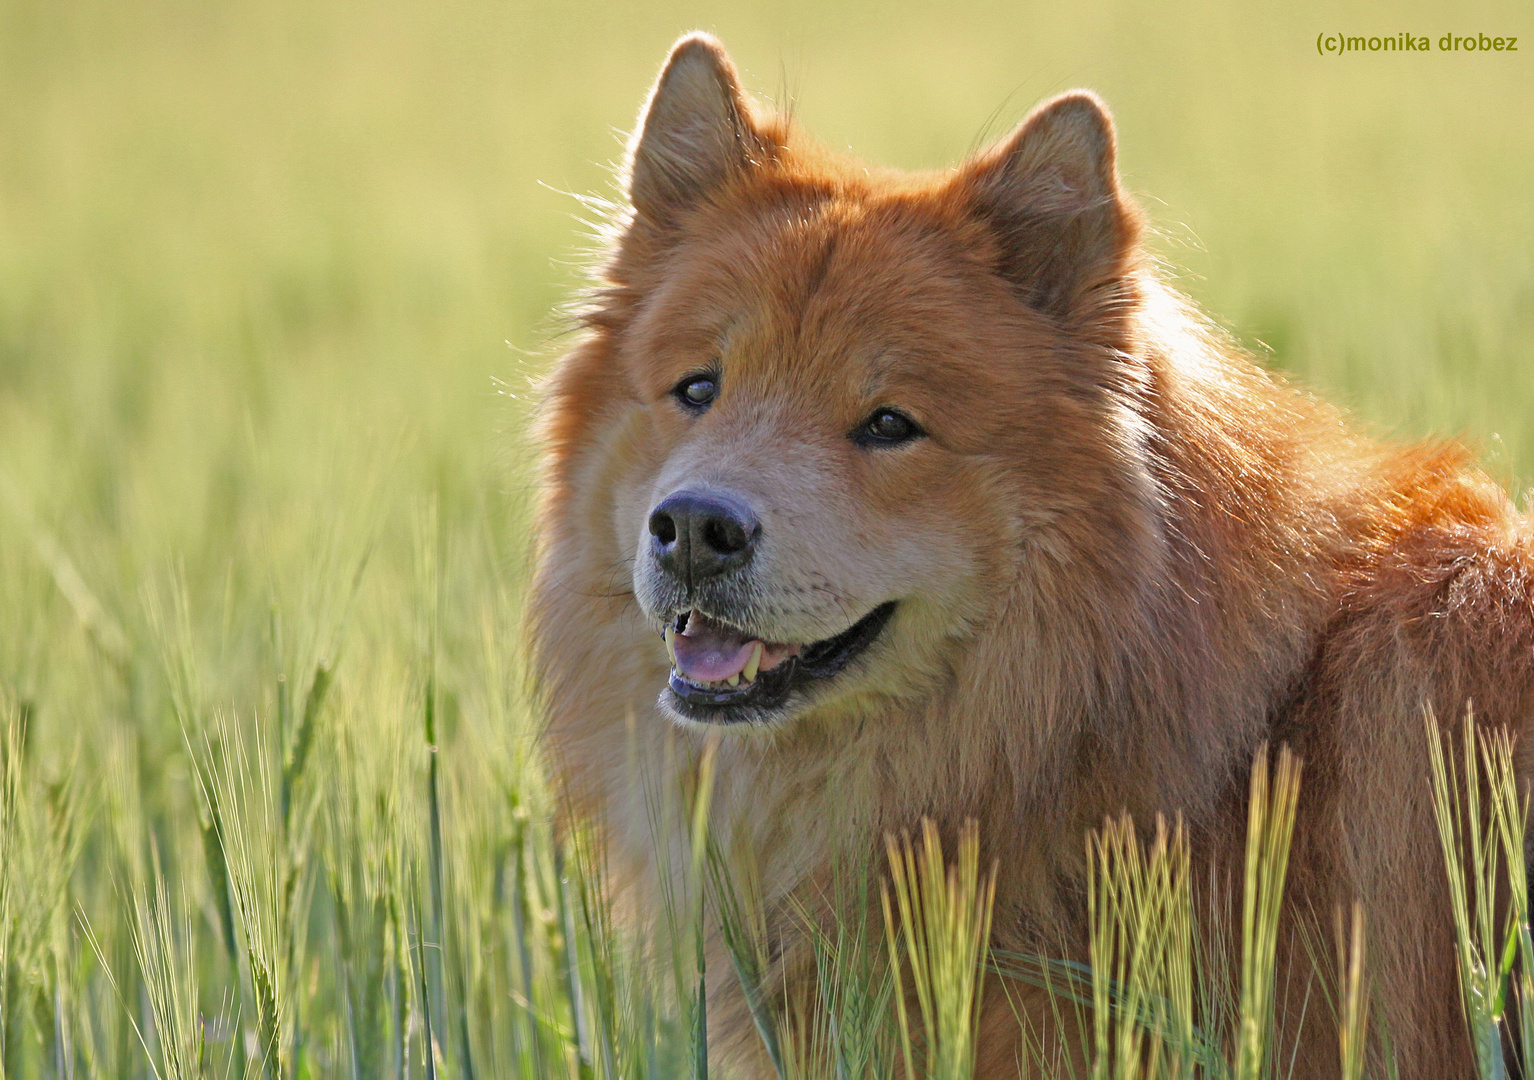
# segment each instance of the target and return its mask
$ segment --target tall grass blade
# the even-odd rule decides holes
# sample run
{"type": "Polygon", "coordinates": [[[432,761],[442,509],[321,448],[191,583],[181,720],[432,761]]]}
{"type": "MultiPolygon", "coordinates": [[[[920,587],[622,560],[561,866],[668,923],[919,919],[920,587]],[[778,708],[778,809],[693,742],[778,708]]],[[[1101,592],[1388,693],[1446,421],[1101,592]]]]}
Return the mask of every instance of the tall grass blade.
{"type": "Polygon", "coordinates": [[[163,1075],[170,1080],[200,1080],[205,1070],[204,1030],[198,1011],[198,987],[194,968],[192,912],[184,896],[179,915],[173,913],[158,844],[150,840],[152,878],[146,895],[137,889],[132,899],[135,913],[133,940],[150,1004],[163,1075]]]}
{"type": "Polygon", "coordinates": [[[287,868],[286,849],[280,838],[281,820],[273,803],[272,778],[264,741],[257,737],[253,751],[248,755],[228,716],[219,714],[217,751],[208,743],[205,753],[211,785],[206,795],[209,805],[216,800],[222,809],[224,860],[228,868],[230,891],[242,929],[261,1069],[268,1080],[284,1080],[288,1060],[286,1043],[289,1031],[285,990],[291,960],[289,906],[295,894],[287,868]]]}
{"type": "Polygon", "coordinates": [[[779,1080],[785,1078],[785,1067],[777,1033],[777,1025],[762,991],[762,978],[770,962],[767,955],[766,930],[762,920],[759,884],[754,863],[747,852],[732,863],[710,836],[707,855],[709,887],[723,940],[758,1035],[779,1080]]]}
{"type": "Polygon", "coordinates": [[[1462,723],[1457,756],[1446,754],[1445,743],[1449,742],[1430,706],[1423,711],[1430,756],[1433,803],[1453,916],[1463,1009],[1482,1080],[1504,1080],[1510,1073],[1504,1050],[1504,1034],[1510,1010],[1518,1022],[1517,1039],[1525,1068],[1534,1042],[1534,1005],[1531,1001],[1531,965],[1534,961],[1534,944],[1530,940],[1525,840],[1528,808],[1514,771],[1512,741],[1507,730],[1480,731],[1468,706],[1462,723]]]}
{"type": "Polygon", "coordinates": [[[717,737],[712,737],[705,743],[696,774],[690,830],[691,855],[688,882],[695,968],[695,986],[692,1005],[693,1080],[708,1080],[709,1071],[705,924],[706,920],[706,866],[708,847],[710,815],[718,741],[717,737]]]}
{"type": "Polygon", "coordinates": [[[1345,930],[1340,909],[1336,912],[1337,968],[1339,975],[1339,1051],[1341,1080],[1363,1080],[1366,1060],[1369,1005],[1365,978],[1366,964],[1365,918],[1362,905],[1356,901],[1351,908],[1351,924],[1345,930]]]}
{"type": "Polygon", "coordinates": [[[1257,753],[1251,774],[1243,897],[1241,975],[1235,1072],[1236,1080],[1257,1080],[1264,1075],[1271,1052],[1277,945],[1284,884],[1299,788],[1301,764],[1286,746],[1280,748],[1276,764],[1270,770],[1268,746],[1264,745],[1257,753]]]}
{"type": "Polygon", "coordinates": [[[1184,1078],[1219,1066],[1218,1055],[1195,1027],[1193,916],[1188,839],[1180,821],[1172,828],[1159,816],[1150,849],[1145,851],[1128,816],[1109,821],[1088,839],[1088,880],[1094,1077],[1128,1080],[1143,1076],[1184,1078]]]}
{"type": "Polygon", "coordinates": [[[289,758],[283,769],[281,783],[281,811],[285,832],[289,829],[293,789],[300,780],[306,767],[318,716],[328,693],[333,676],[332,666],[322,659],[315,667],[289,758]]]}
{"type": "Polygon", "coordinates": [[[1502,969],[1504,983],[1511,991],[1512,1016],[1516,1019],[1518,1061],[1526,1076],[1534,1065],[1534,943],[1530,923],[1529,870],[1526,857],[1529,815],[1529,796],[1522,792],[1514,766],[1514,738],[1506,728],[1498,728],[1482,734],[1481,750],[1489,797],[1506,868],[1507,914],[1502,969]]]}
{"type": "Polygon", "coordinates": [[[936,824],[924,818],[919,846],[908,837],[886,837],[891,880],[881,895],[892,971],[909,971],[910,991],[917,1001],[921,1030],[913,1033],[906,1007],[903,981],[894,992],[901,1027],[902,1053],[909,1076],[925,1075],[933,1080],[967,1080],[972,1075],[995,891],[995,871],[980,872],[978,830],[973,820],[961,827],[954,863],[946,864],[936,824]],[[913,1071],[916,1045],[923,1048],[924,1070],[920,1073],[913,1071]]]}
{"type": "Polygon", "coordinates": [[[1468,709],[1464,719],[1458,764],[1446,755],[1443,736],[1430,705],[1423,711],[1430,757],[1434,810],[1445,864],[1455,929],[1463,1008],[1476,1056],[1478,1073],[1483,1080],[1501,1080],[1506,1074],[1499,1029],[1500,985],[1494,970],[1495,945],[1486,886],[1488,871],[1495,872],[1496,849],[1488,844],[1484,833],[1473,715],[1468,709]]]}

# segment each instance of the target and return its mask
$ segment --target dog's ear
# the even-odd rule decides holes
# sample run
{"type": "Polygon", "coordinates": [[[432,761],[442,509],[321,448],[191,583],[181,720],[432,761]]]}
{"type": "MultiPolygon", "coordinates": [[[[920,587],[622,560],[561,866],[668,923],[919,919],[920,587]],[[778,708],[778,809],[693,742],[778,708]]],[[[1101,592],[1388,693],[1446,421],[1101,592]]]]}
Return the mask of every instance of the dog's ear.
{"type": "Polygon", "coordinates": [[[628,152],[628,198],[640,217],[662,225],[695,205],[761,156],[765,144],[754,127],[734,66],[717,38],[698,32],[678,40],[650,94],[628,152]]]}
{"type": "Polygon", "coordinates": [[[976,212],[995,230],[999,247],[998,271],[1030,306],[1071,322],[1094,321],[1094,316],[1109,317],[1128,300],[1126,273],[1138,249],[1142,227],[1140,214],[1123,193],[1117,176],[1115,135],[1111,118],[1102,101],[1088,91],[1066,93],[1038,106],[1012,134],[971,163],[959,176],[976,212]]]}

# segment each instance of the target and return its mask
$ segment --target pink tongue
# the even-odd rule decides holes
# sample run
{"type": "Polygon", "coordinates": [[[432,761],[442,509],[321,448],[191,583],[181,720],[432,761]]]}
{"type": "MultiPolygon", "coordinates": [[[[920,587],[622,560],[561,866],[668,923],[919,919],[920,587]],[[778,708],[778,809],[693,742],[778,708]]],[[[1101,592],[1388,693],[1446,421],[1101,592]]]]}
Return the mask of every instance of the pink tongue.
{"type": "Polygon", "coordinates": [[[756,639],[746,637],[738,632],[712,622],[694,611],[685,630],[674,637],[673,644],[678,668],[685,677],[695,682],[708,682],[724,680],[743,671],[751,655],[756,639]]]}

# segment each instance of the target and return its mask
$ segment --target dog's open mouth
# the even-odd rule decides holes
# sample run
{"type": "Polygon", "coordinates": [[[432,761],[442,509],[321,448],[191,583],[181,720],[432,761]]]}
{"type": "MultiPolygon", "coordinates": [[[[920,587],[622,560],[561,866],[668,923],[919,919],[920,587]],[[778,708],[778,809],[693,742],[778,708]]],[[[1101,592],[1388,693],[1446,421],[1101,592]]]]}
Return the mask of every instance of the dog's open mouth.
{"type": "Polygon", "coordinates": [[[731,723],[763,717],[784,703],[793,691],[837,674],[874,641],[894,612],[895,601],[881,604],[840,634],[814,643],[779,643],[765,641],[697,610],[680,613],[664,635],[672,666],[668,684],[675,708],[688,718],[702,722],[731,723]]]}

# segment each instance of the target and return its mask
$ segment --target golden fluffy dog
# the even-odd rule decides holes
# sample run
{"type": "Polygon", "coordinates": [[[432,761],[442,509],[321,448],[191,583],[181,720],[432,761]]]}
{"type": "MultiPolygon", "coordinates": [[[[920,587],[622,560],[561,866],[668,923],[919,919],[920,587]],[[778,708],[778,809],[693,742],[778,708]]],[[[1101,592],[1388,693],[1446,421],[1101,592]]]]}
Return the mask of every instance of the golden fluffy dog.
{"type": "MultiPolygon", "coordinates": [[[[1290,932],[1281,950],[1279,1039],[1303,1078],[1336,1073],[1336,1026],[1315,987],[1301,922],[1330,931],[1333,911],[1360,898],[1367,915],[1377,1014],[1407,1080],[1469,1075],[1444,871],[1432,822],[1423,708],[1523,731],[1534,709],[1534,529],[1455,446],[1383,446],[1350,431],[1339,412],[1286,386],[1251,362],[1159,278],[1142,248],[1142,218],[1117,179],[1113,124],[1096,96],[1074,91],[1040,105],[1009,137],[952,171],[908,176],[834,156],[746,99],[719,43],[697,34],[676,45],[648,101],[626,162],[629,209],[615,226],[580,338],[551,375],[539,427],[546,465],[532,619],[553,747],[577,800],[603,817],[614,862],[653,875],[660,865],[645,786],[709,738],[719,739],[712,827],[756,860],[769,928],[786,935],[790,899],[824,887],[838,850],[872,849],[927,816],[950,833],[971,818],[998,873],[993,942],[1017,950],[1084,941],[1084,834],[1112,815],[1182,815],[1199,865],[1230,868],[1244,845],[1245,795],[1254,752],[1263,742],[1291,746],[1306,768],[1287,894],[1290,932]]],[[[991,993],[981,1023],[980,1077],[1016,1076],[1021,1030],[1005,995],[991,993]]],[[[721,978],[711,1030],[751,1074],[751,1022],[721,978]]],[[[774,977],[792,983],[804,957],[787,944],[774,977]]]]}

